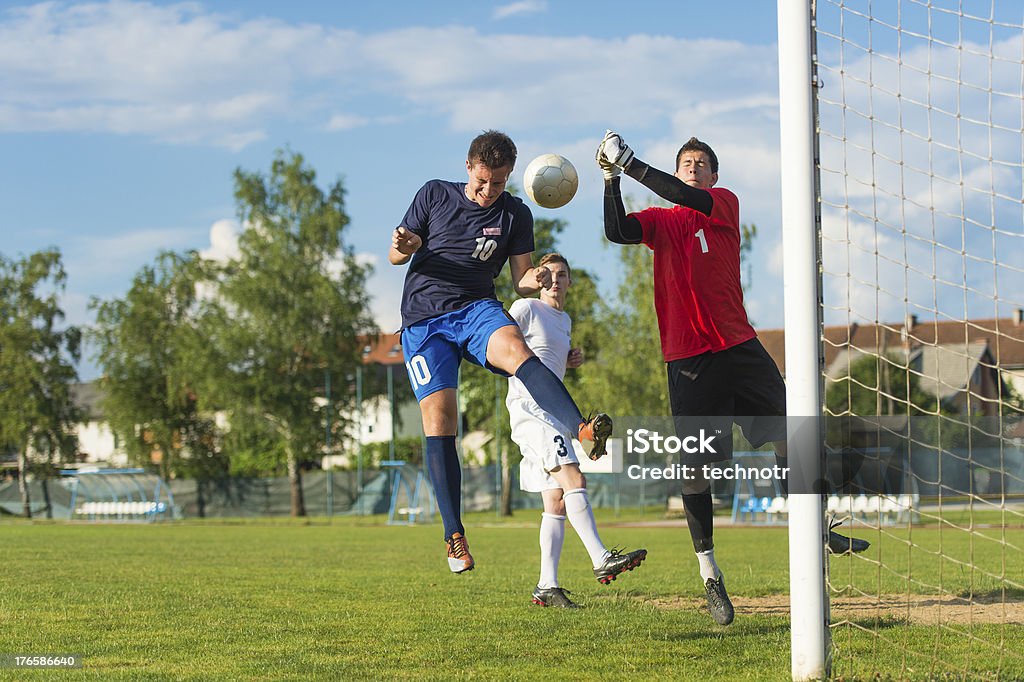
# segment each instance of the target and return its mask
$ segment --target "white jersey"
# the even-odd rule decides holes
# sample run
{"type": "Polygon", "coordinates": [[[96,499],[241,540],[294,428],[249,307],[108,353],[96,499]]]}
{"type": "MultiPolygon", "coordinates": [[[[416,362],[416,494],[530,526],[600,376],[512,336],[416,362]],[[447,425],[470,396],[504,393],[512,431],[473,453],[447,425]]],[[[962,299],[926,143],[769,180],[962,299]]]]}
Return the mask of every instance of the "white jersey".
{"type": "MultiPolygon", "coordinates": [[[[569,315],[537,299],[526,298],[516,300],[510,307],[509,312],[521,329],[527,344],[547,368],[551,370],[561,381],[564,377],[571,344],[570,338],[572,323],[569,315]]],[[[510,403],[514,400],[532,400],[531,396],[520,380],[513,376],[509,380],[509,388],[506,402],[510,403]]]]}

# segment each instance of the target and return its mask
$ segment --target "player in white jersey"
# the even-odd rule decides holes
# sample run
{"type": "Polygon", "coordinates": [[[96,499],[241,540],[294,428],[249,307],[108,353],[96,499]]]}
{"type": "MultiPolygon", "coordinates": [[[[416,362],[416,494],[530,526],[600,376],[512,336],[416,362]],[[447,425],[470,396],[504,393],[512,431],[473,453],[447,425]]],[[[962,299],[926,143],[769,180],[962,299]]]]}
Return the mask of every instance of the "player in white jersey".
{"type": "MultiPolygon", "coordinates": [[[[599,537],[587,493],[585,477],[580,470],[571,429],[540,408],[520,381],[513,376],[509,380],[509,389],[506,402],[510,413],[511,437],[521,449],[520,486],[524,491],[541,493],[544,505],[540,530],[541,564],[540,579],[532,597],[536,605],[577,608],[558,583],[558,568],[567,518],[583,542],[591,558],[595,576],[601,584],[609,584],[619,573],[638,567],[647,555],[645,548],[626,553],[606,548],[599,537]]],[[[552,275],[552,287],[541,290],[539,299],[528,298],[515,301],[509,311],[519,326],[530,349],[561,380],[567,369],[580,366],[584,360],[581,348],[570,348],[571,319],[564,309],[566,295],[571,283],[571,272],[565,257],[551,252],[539,261],[552,275]]]]}

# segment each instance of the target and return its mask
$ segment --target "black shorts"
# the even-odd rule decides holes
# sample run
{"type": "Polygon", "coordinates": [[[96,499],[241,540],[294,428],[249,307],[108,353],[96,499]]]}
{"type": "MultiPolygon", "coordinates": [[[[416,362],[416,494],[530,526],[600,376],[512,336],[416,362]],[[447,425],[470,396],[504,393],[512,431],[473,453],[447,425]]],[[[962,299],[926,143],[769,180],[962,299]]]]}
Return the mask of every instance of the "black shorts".
{"type": "Polygon", "coordinates": [[[713,443],[714,452],[706,452],[692,459],[704,462],[720,461],[732,458],[732,422],[740,426],[746,439],[756,448],[768,442],[786,439],[786,392],[784,382],[776,364],[756,337],[743,343],[719,352],[708,352],[697,356],[671,361],[667,364],[670,402],[678,436],[697,435],[701,429],[716,436],[713,443]]]}

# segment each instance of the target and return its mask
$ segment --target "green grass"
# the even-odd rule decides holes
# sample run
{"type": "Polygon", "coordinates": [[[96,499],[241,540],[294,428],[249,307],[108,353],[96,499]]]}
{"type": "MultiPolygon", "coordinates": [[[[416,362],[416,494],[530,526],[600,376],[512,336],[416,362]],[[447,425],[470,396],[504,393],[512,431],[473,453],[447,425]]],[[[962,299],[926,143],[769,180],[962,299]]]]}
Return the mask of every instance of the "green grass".
{"type": "MultiPolygon", "coordinates": [[[[264,522],[107,525],[9,522],[1,524],[4,588],[0,593],[0,653],[77,653],[85,658],[82,670],[0,670],[0,679],[200,680],[419,679],[618,679],[789,680],[789,627],[785,612],[760,613],[739,607],[736,622],[726,629],[715,625],[702,608],[702,593],[686,528],[624,528],[612,522],[639,520],[639,513],[599,514],[606,542],[649,548],[648,562],[607,587],[595,583],[579,539],[568,529],[560,578],[586,608],[572,612],[531,607],[528,599],[537,574],[536,512],[528,511],[507,520],[488,514],[470,514],[466,526],[479,569],[459,577],[447,573],[439,526],[387,527],[376,517],[264,522]]],[[[975,623],[952,629],[910,624],[897,613],[888,618],[863,618],[836,630],[835,671],[845,679],[1024,678],[1024,638],[1020,626],[975,623]]],[[[940,546],[947,555],[1005,571],[1016,584],[1024,583],[1021,549],[1024,530],[985,529],[998,543],[954,529],[932,526],[891,532],[857,531],[876,544],[863,558],[831,558],[832,583],[882,593],[928,592],[930,584],[952,593],[992,591],[999,583],[932,554],[940,546]],[[901,576],[909,563],[916,583],[901,576]]],[[[728,577],[729,590],[738,599],[782,597],[788,593],[787,531],[783,528],[722,528],[716,533],[717,556],[728,577]]]]}

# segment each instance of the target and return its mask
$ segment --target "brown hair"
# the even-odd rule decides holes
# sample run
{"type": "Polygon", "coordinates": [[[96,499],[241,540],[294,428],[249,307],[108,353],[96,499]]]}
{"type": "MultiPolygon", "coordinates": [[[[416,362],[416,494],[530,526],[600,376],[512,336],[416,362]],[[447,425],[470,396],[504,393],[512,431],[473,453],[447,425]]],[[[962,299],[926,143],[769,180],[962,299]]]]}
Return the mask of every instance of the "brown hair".
{"type": "Polygon", "coordinates": [[[477,136],[472,142],[468,150],[467,159],[471,166],[480,163],[492,170],[504,167],[514,168],[517,156],[517,149],[510,137],[500,131],[488,130],[477,136]]]}
{"type": "Polygon", "coordinates": [[[715,153],[709,145],[695,137],[691,137],[679,150],[676,157],[676,169],[678,170],[680,159],[685,152],[703,152],[708,156],[710,163],[712,172],[717,174],[719,166],[718,158],[715,153]]]}

